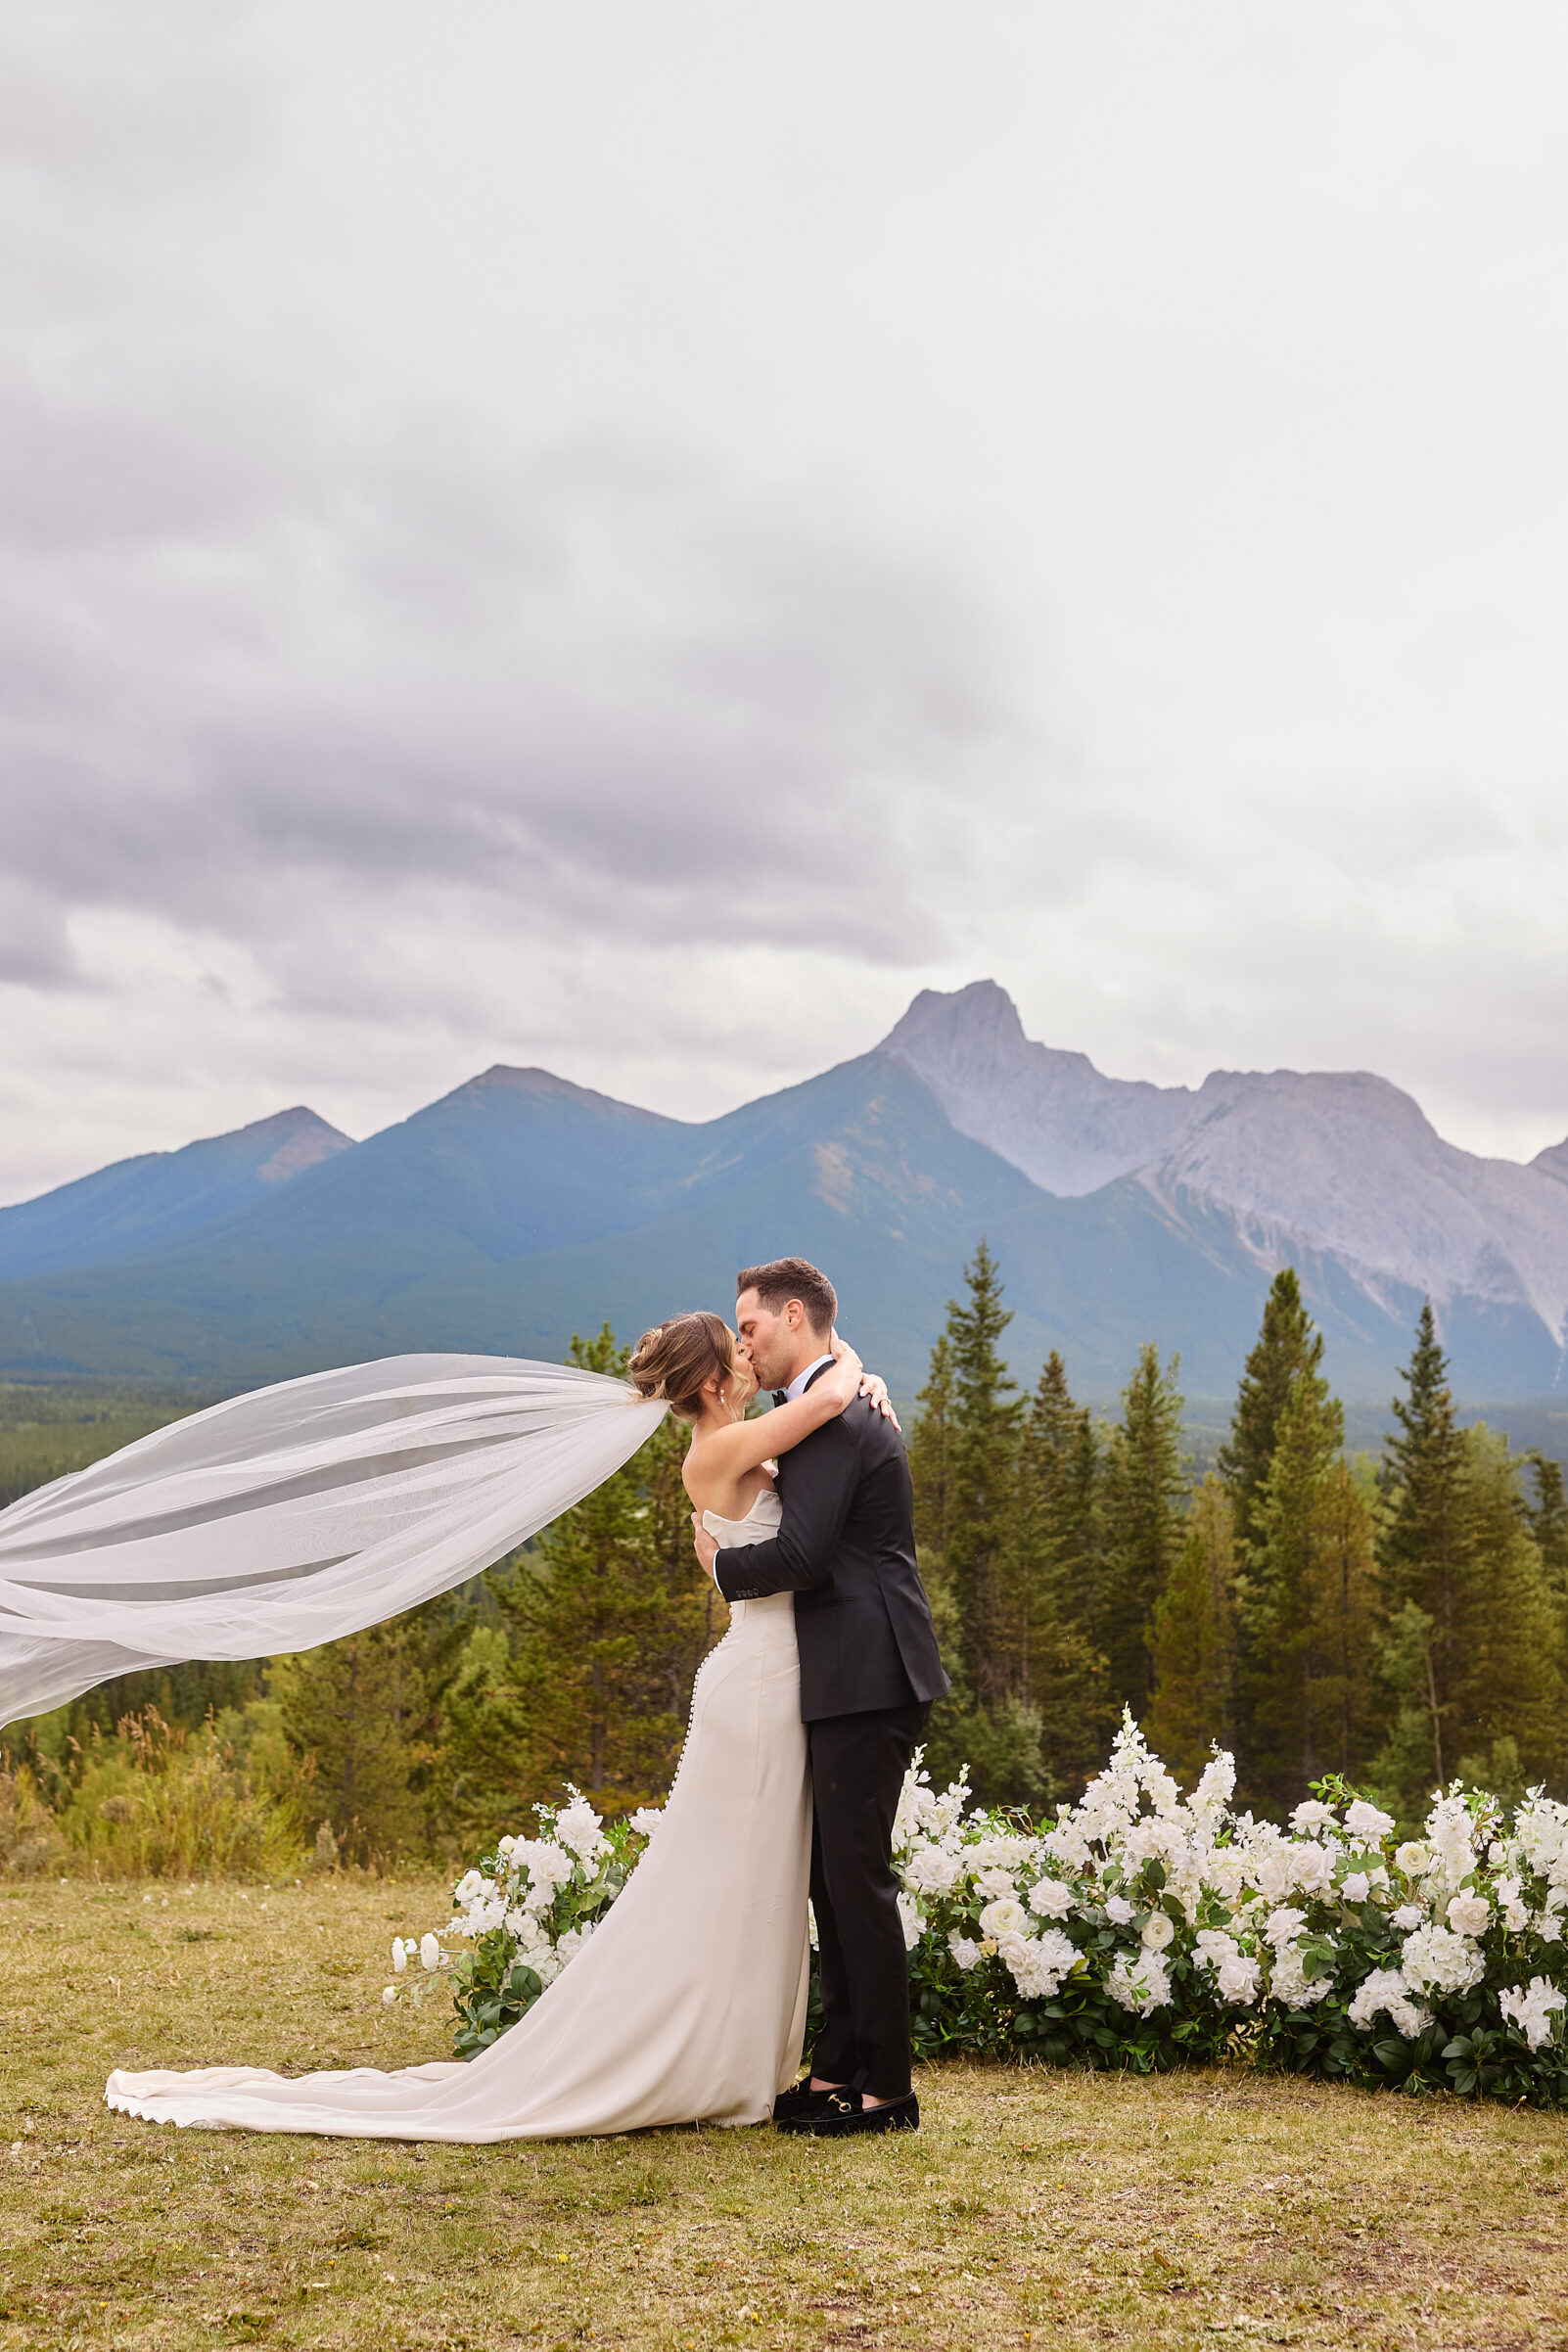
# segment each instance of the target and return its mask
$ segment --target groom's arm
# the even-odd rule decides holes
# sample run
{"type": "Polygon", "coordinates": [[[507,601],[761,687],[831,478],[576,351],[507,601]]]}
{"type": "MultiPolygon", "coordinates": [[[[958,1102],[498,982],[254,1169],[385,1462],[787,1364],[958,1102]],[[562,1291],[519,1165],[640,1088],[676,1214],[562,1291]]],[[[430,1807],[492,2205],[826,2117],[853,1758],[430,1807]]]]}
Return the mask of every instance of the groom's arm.
{"type": "Polygon", "coordinates": [[[778,1536],[757,1544],[718,1550],[713,1569],[715,1583],[728,1601],[758,1598],[782,1591],[807,1590],[823,1580],[831,1570],[861,1473],[859,1449],[847,1414],[825,1424],[798,1449],[783,1490],[783,1517],[778,1536]]]}

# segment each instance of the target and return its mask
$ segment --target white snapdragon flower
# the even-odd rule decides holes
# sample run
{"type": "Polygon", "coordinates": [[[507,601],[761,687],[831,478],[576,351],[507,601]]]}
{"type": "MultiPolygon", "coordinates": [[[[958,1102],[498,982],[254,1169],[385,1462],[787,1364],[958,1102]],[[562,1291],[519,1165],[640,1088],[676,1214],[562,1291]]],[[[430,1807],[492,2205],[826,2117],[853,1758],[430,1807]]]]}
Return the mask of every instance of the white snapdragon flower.
{"type": "Polygon", "coordinates": [[[1133,1953],[1118,1952],[1115,1962],[1105,1981],[1105,1989],[1121,2006],[1144,2017],[1170,2002],[1171,1983],[1168,1964],[1159,1954],[1147,1951],[1133,1953]]]}
{"type": "Polygon", "coordinates": [[[1309,1799],[1298,1805],[1290,1815],[1291,1827],[1304,1836],[1314,1830],[1335,1825],[1336,1818],[1333,1808],[1317,1799],[1309,1799]]]}
{"type": "Polygon", "coordinates": [[[1131,1922],[1134,1915],[1132,1905],[1122,1895],[1112,1895],[1107,1901],[1105,1907],[1108,1918],[1118,1925],[1126,1925],[1131,1922]]]}
{"type": "Polygon", "coordinates": [[[1258,1997],[1262,1974],[1260,1961],[1233,1951],[1222,1958],[1216,1970],[1216,1985],[1222,1998],[1229,2004],[1251,2003],[1258,1997]]]}
{"type": "Polygon", "coordinates": [[[1340,1893],[1346,1902],[1359,1906],[1367,1903],[1371,1892],[1368,1874],[1362,1871],[1356,1871],[1347,1874],[1340,1887],[1340,1893]]]}
{"type": "Polygon", "coordinates": [[[1407,2039],[1416,2039],[1432,2022],[1432,2012],[1410,2000],[1403,1975],[1392,1970],[1372,1970],[1361,1983],[1349,2005],[1348,2013],[1353,2026],[1363,2032],[1371,2030],[1377,2014],[1382,2011],[1388,2015],[1398,2031],[1407,2039]]]}
{"type": "Polygon", "coordinates": [[[1426,1914],[1418,1905],[1407,1904],[1398,1908],[1392,1914],[1392,1924],[1401,1931],[1407,1934],[1422,1925],[1426,1914]]]}
{"type": "Polygon", "coordinates": [[[1073,1909],[1075,1900],[1072,1888],[1062,1880],[1046,1877],[1038,1881],[1029,1891],[1028,1901],[1030,1910],[1040,1919],[1060,1919],[1069,1915],[1073,1909]]]}
{"type": "Polygon", "coordinates": [[[909,1893],[900,1891],[897,1899],[899,1912],[906,1952],[912,1952],[917,1946],[924,1931],[924,1920],[917,1901],[909,1893]]]}
{"type": "Polygon", "coordinates": [[[428,1932],[420,1939],[419,1956],[422,1966],[429,1972],[439,1968],[443,1960],[442,1948],[435,1932],[428,1932]]]}
{"type": "Polygon", "coordinates": [[[586,1867],[591,1867],[607,1848],[607,1841],[603,1834],[602,1819],[580,1792],[574,1791],[572,1802],[557,1815],[555,1829],[556,1839],[586,1867]]]}
{"type": "Polygon", "coordinates": [[[1345,1817],[1345,1827],[1351,1837],[1364,1844],[1380,1844],[1395,1828],[1395,1819],[1364,1800],[1358,1798],[1348,1808],[1345,1817]]]}
{"type": "Polygon", "coordinates": [[[968,1973],[977,1965],[982,1956],[979,1943],[952,1930],[948,1939],[949,1950],[960,1970],[968,1973]]]}
{"type": "Polygon", "coordinates": [[[1076,1875],[1082,1875],[1089,1869],[1092,1860],[1090,1841],[1074,1820],[1065,1817],[1041,1841],[1044,1850],[1067,1870],[1076,1875]]]}
{"type": "Polygon", "coordinates": [[[1471,1892],[1458,1894],[1452,1898],[1447,1907],[1447,1917],[1452,1928],[1462,1936],[1479,1937],[1485,1934],[1492,1918],[1492,1906],[1486,1896],[1471,1892]]]}
{"type": "Polygon", "coordinates": [[[1531,2051],[1541,2050],[1552,2037],[1552,2014],[1568,2008],[1568,1998],[1545,1978],[1538,1975],[1532,1978],[1528,1991],[1517,1986],[1499,1993],[1499,2001],[1501,2013],[1512,2020],[1524,2034],[1531,2051]]]}
{"type": "Polygon", "coordinates": [[[1213,1852],[1207,1859],[1206,1875],[1209,1884],[1227,1907],[1235,1904],[1240,1897],[1246,1874],[1245,1859],[1236,1849],[1228,1848],[1213,1852]]]}
{"type": "Polygon", "coordinates": [[[1176,1931],[1174,1922],[1164,1911],[1156,1911],[1145,1920],[1140,1931],[1140,1941],[1147,1952],[1158,1952],[1165,1950],[1174,1939],[1176,1931]]]}
{"type": "Polygon", "coordinates": [[[1497,1881],[1496,1896],[1506,1926],[1511,1933],[1523,1932],[1529,1924],[1529,1915],[1523,1902],[1521,1882],[1516,1875],[1504,1874],[1497,1881]]]}
{"type": "Polygon", "coordinates": [[[1474,1867],[1475,1823],[1462,1797],[1446,1797],[1438,1800],[1431,1809],[1426,1824],[1426,1841],[1451,1881],[1457,1881],[1470,1873],[1474,1867]]]}
{"type": "Polygon", "coordinates": [[[941,1895],[950,1890],[960,1874],[959,1859],[939,1844],[927,1842],[912,1847],[904,1867],[903,1875],[910,1886],[922,1894],[941,1895]]]}
{"type": "Polygon", "coordinates": [[[1028,1923],[1027,1914],[1016,1898],[1006,1897],[990,1902],[980,1911],[979,1923],[986,1938],[998,1940],[1005,1935],[1023,1933],[1028,1923]]]}
{"type": "Polygon", "coordinates": [[[1456,1995],[1471,1990],[1483,1977],[1486,1963],[1479,1946],[1468,1938],[1434,1923],[1417,1928],[1407,1939],[1401,1959],[1401,1976],[1410,1991],[1456,1995]]]}

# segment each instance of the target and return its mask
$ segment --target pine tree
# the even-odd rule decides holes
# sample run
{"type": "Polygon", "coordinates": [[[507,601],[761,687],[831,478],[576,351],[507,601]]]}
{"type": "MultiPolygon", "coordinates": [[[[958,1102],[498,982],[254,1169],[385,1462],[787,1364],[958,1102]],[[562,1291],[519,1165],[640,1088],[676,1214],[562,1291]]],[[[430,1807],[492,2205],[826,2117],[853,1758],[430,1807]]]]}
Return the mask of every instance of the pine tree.
{"type": "Polygon", "coordinates": [[[435,1756],[437,1728],[418,1611],[307,1652],[271,1660],[269,1691],[279,1705],[283,1730],[294,1752],[314,1762],[311,1795],[345,1858],[362,1864],[424,1852],[430,1804],[421,1784],[435,1756]]]}
{"type": "Polygon", "coordinates": [[[1301,1369],[1275,1425],[1273,1458],[1253,1521],[1258,1533],[1250,1548],[1242,1600],[1247,1657],[1248,1738],[1245,1772],[1248,1792],[1285,1811],[1305,1797],[1313,1780],[1329,1770],[1350,1774],[1360,1763],[1371,1660],[1372,1549],[1369,1511],[1342,1455],[1343,1411],[1314,1371],[1301,1369]]]}
{"type": "Polygon", "coordinates": [[[916,1398],[919,1410],[911,1431],[908,1453],[914,1499],[916,1546],[941,1558],[945,1550],[949,1474],[948,1444],[953,1399],[952,1344],[945,1330],[933,1347],[927,1383],[916,1398]]]}
{"type": "Polygon", "coordinates": [[[952,1393],[947,1417],[944,1564],[957,1613],[960,1656],[966,1682],[980,1707],[991,1711],[1019,1692],[1026,1611],[1017,1574],[1018,1458],[1023,1409],[998,1346],[1012,1316],[1001,1306],[1002,1288],[994,1262],[984,1239],[966,1272],[968,1303],[949,1302],[946,1337],[950,1351],[952,1393]]]}
{"type": "Polygon", "coordinates": [[[1100,1455],[1091,1416],[1072,1399],[1061,1358],[1053,1351],[1043,1368],[1024,1423],[1018,1462],[1019,1501],[1015,1542],[1024,1636],[1019,1685],[1021,1696],[1039,1711],[1041,1757],[1053,1783],[1075,1795],[1103,1762],[1115,1722],[1103,1657],[1094,1643],[1095,1598],[1099,1572],[1100,1455]]]}
{"type": "Polygon", "coordinates": [[[1276,1443],[1277,1425],[1300,1380],[1315,1381],[1326,1397],[1326,1384],[1317,1379],[1324,1342],[1307,1314],[1295,1270],[1287,1267],[1276,1273],[1266,1303],[1260,1337],[1249,1355],[1237,1398],[1230,1438],[1220,1450],[1218,1467],[1235,1510],[1237,1536],[1244,1548],[1260,1539],[1259,1516],[1276,1443]]]}
{"type": "Polygon", "coordinates": [[[1195,1492],[1184,1542],[1154,1606],[1152,1625],[1154,1686],[1147,1727],[1150,1743],[1177,1775],[1191,1783],[1202,1770],[1213,1746],[1233,1747],[1233,1688],[1236,1667],[1236,1582],[1238,1561],[1233,1507],[1222,1478],[1211,1472],[1195,1492]]]}
{"type": "Polygon", "coordinates": [[[1565,1494],[1563,1468],[1557,1460],[1533,1451],[1522,1458],[1531,1471],[1535,1490],[1534,1500],[1526,1504],[1526,1515],[1549,1587],[1557,1600],[1560,1613],[1568,1607],[1568,1498],[1565,1494]]]}
{"type": "Polygon", "coordinates": [[[1112,1432],[1105,1477],[1105,1571],[1097,1597],[1095,1642],[1107,1659],[1111,1699],[1118,1709],[1126,1703],[1139,1719],[1148,1708],[1153,1679],[1151,1643],[1154,1605],[1179,1558],[1185,1539],[1184,1506],[1188,1493],[1179,1423],[1183,1401],[1178,1389],[1179,1356],[1162,1371],[1156,1347],[1147,1343],[1140,1351],[1138,1366],[1123,1396],[1123,1418],[1112,1432]]]}
{"type": "Polygon", "coordinates": [[[1511,1740],[1529,1776],[1556,1778],[1560,1775],[1561,1622],[1518,1485],[1518,1464],[1486,1429],[1460,1429],[1429,1301],[1419,1318],[1405,1399],[1394,1402],[1400,1432],[1388,1448],[1384,1470],[1386,1507],[1377,1562],[1387,1633],[1381,1665],[1392,1699],[1377,1773],[1404,1805],[1415,1812],[1429,1789],[1454,1776],[1461,1756],[1485,1756],[1499,1739],[1511,1740]]]}

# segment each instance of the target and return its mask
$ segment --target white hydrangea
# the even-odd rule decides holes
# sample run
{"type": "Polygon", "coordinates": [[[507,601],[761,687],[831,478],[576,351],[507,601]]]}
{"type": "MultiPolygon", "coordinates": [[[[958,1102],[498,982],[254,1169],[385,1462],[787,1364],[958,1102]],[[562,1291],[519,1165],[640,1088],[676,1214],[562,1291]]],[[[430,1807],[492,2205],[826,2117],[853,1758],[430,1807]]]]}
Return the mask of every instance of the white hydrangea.
{"type": "Polygon", "coordinates": [[[1223,1929],[1204,1928],[1196,1934],[1194,1958],[1200,1967],[1218,1969],[1223,1960],[1238,1956],[1240,1948],[1235,1938],[1223,1929]]]}
{"type": "Polygon", "coordinates": [[[596,1922],[589,1920],[568,1930],[559,1938],[554,1948],[555,1957],[560,1966],[564,1967],[578,1954],[594,1933],[596,1922]]]}
{"type": "Polygon", "coordinates": [[[1328,1976],[1307,1978],[1299,1952],[1294,1946],[1277,1955],[1271,1973],[1270,1989],[1274,1997],[1293,2008],[1309,2007],[1316,2005],[1333,1990],[1333,1979],[1328,1976]]]}
{"type": "Polygon", "coordinates": [[[1435,1923],[1416,1928],[1407,1939],[1401,1959],[1401,1977],[1410,1991],[1453,1995],[1467,1992],[1480,1982],[1485,1970],[1484,1955],[1476,1942],[1435,1923]]]}
{"type": "Polygon", "coordinates": [[[1106,1990],[1120,2005],[1143,2017],[1169,2003],[1171,1982],[1168,1964],[1160,1955],[1143,1949],[1135,1954],[1121,1950],[1106,1980],[1106,1990]]]}
{"type": "Polygon", "coordinates": [[[1531,2051],[1540,2050],[1552,2038],[1552,2014],[1568,2008],[1568,1998],[1545,1978],[1538,1975],[1532,1978],[1528,1990],[1517,1986],[1499,1993],[1499,2007],[1503,2015],[1511,2019],[1524,2034],[1531,2051]]]}
{"type": "Polygon", "coordinates": [[[1384,2011],[1406,2039],[1416,2039],[1432,2022],[1431,2011],[1411,2001],[1405,1979],[1398,1971],[1374,1970],[1362,1982],[1349,2005],[1348,2012],[1352,2025],[1364,2032],[1371,2030],[1377,2014],[1384,2011]]]}
{"type": "Polygon", "coordinates": [[[1021,1996],[1027,2000],[1049,1998],[1057,1992],[1062,1981],[1078,1965],[1079,1954],[1069,1937],[1059,1929],[1048,1929],[1037,1938],[1011,1932],[998,1939],[997,1953],[1008,1969],[1021,1996]]]}

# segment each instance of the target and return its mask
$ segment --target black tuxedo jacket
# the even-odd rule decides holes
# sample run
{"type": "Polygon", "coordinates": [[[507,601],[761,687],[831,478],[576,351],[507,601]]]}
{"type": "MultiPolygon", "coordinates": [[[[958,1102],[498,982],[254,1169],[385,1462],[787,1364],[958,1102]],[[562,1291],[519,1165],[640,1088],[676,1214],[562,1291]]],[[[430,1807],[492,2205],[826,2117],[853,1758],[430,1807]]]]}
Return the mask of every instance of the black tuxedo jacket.
{"type": "Polygon", "coordinates": [[[937,1699],[949,1688],[916,1563],[911,1481],[902,1440],[893,1426],[865,1398],[860,1398],[779,1458],[777,1483],[784,1516],[776,1538],[719,1551],[715,1566],[719,1589],[731,1602],[792,1591],[801,1671],[802,1716],[806,1722],[937,1699]]]}

